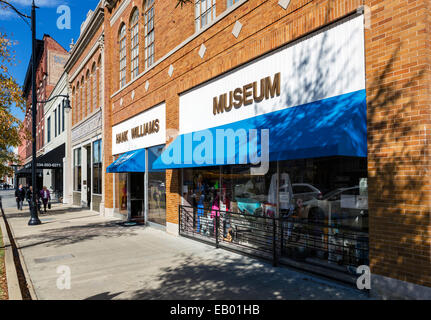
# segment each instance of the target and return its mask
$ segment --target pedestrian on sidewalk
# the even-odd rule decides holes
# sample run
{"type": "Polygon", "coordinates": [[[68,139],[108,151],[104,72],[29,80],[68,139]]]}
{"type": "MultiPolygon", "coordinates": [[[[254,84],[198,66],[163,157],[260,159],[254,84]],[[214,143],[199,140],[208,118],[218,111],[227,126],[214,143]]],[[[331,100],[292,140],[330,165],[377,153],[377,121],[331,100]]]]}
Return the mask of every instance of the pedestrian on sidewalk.
{"type": "Polygon", "coordinates": [[[47,213],[47,206],[50,200],[51,200],[50,193],[46,186],[43,186],[43,188],[40,192],[40,197],[42,201],[44,208],[44,212],[47,213]]]}
{"type": "Polygon", "coordinates": [[[27,190],[25,194],[25,197],[29,205],[30,213],[32,212],[33,204],[33,189],[31,185],[30,185],[27,190]]]}
{"type": "Polygon", "coordinates": [[[23,204],[24,199],[26,194],[24,189],[23,188],[22,184],[20,184],[18,188],[15,191],[15,195],[17,204],[17,208],[18,210],[22,210],[23,204]]]}

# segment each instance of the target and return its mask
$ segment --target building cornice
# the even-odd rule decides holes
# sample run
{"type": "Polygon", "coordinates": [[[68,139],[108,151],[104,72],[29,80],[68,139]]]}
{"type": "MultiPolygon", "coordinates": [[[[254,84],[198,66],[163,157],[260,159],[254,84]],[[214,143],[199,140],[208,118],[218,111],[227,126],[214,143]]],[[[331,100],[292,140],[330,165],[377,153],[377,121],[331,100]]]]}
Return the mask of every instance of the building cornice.
{"type": "Polygon", "coordinates": [[[72,83],[80,73],[91,58],[97,50],[100,50],[102,55],[103,54],[104,46],[104,33],[102,33],[99,38],[94,44],[93,46],[73,74],[69,75],[69,83],[72,83]]]}
{"type": "Polygon", "coordinates": [[[129,5],[131,1],[132,0],[124,0],[120,5],[115,12],[111,17],[110,20],[110,26],[112,27],[114,24],[122,14],[124,11],[129,5]]]}
{"type": "Polygon", "coordinates": [[[101,2],[99,4],[95,11],[94,11],[90,20],[81,34],[78,40],[74,46],[70,53],[70,57],[66,63],[65,70],[69,73],[71,69],[76,63],[90,43],[100,26],[102,26],[104,22],[104,9],[100,6],[101,2]]]}
{"type": "Polygon", "coordinates": [[[106,7],[110,10],[112,10],[114,6],[118,0],[104,0],[104,7],[106,7]]]}

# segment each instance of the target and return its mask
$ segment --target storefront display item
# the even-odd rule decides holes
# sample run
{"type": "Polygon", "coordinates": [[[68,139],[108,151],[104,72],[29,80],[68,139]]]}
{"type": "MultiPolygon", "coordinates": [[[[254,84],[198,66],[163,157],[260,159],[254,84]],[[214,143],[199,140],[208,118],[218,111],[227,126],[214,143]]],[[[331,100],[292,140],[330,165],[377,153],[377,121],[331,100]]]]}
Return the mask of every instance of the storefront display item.
{"type": "Polygon", "coordinates": [[[204,212],[204,204],[203,206],[204,200],[204,195],[202,195],[197,205],[197,227],[196,232],[199,233],[201,232],[201,219],[203,218],[204,212]]]}

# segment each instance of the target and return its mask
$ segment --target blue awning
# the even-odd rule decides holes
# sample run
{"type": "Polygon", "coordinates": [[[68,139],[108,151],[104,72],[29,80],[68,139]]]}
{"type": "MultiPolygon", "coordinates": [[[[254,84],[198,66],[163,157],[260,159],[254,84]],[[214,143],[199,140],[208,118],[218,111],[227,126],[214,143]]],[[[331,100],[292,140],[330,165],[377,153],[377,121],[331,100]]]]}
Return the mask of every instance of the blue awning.
{"type": "Polygon", "coordinates": [[[133,151],[127,152],[123,154],[115,161],[111,165],[107,167],[106,172],[109,173],[118,173],[141,172],[145,172],[145,149],[141,149],[133,151]]]}
{"type": "Polygon", "coordinates": [[[269,134],[269,161],[300,159],[334,156],[344,156],[367,157],[367,138],[366,93],[365,89],[354,92],[306,104],[277,111],[229,124],[209,129],[186,134],[176,138],[153,164],[153,169],[169,169],[245,163],[255,163],[250,156],[253,150],[257,156],[262,156],[261,133],[266,129],[269,134]],[[221,133],[227,133],[226,129],[237,134],[233,147],[221,133]],[[257,129],[257,135],[252,133],[253,129],[257,129]]]}

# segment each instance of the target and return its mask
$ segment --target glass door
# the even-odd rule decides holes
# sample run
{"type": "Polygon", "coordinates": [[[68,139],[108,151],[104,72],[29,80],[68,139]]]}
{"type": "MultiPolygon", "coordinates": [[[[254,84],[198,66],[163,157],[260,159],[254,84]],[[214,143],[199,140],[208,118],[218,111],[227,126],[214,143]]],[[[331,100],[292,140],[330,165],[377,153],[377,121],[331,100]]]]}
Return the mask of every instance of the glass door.
{"type": "Polygon", "coordinates": [[[164,145],[149,148],[147,153],[148,157],[148,221],[154,223],[164,226],[166,226],[166,174],[165,170],[156,170],[152,168],[153,162],[161,155],[164,145]]]}
{"type": "Polygon", "coordinates": [[[145,199],[145,173],[130,173],[129,178],[130,176],[130,213],[132,219],[143,219],[145,215],[144,205],[145,199]]]}
{"type": "Polygon", "coordinates": [[[91,208],[92,193],[91,186],[92,178],[91,180],[92,175],[91,172],[92,168],[91,161],[91,146],[87,147],[86,146],[87,152],[87,180],[86,178],[87,186],[87,204],[88,208],[91,208]]]}

